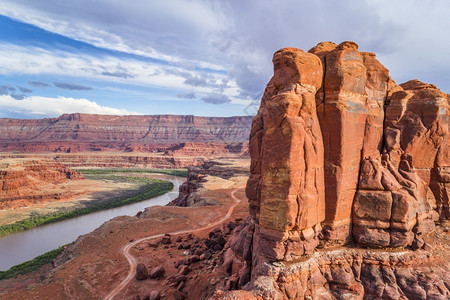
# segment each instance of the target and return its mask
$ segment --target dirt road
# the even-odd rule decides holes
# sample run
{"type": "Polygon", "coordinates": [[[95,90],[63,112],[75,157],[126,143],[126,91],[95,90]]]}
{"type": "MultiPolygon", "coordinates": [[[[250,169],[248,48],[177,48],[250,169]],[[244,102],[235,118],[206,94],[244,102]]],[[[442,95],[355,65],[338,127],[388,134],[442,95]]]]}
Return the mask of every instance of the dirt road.
{"type": "MultiPolygon", "coordinates": [[[[130,249],[141,242],[146,241],[151,239],[163,237],[165,233],[163,233],[142,238],[127,244],[120,248],[120,252],[127,260],[129,264],[129,271],[126,277],[112,290],[102,299],[111,300],[121,292],[129,283],[134,277],[136,269],[137,264],[136,260],[130,253],[130,249]]],[[[177,231],[173,232],[169,232],[169,234],[173,235],[194,233],[212,228],[226,221],[231,215],[236,206],[242,201],[234,195],[238,190],[242,188],[242,186],[237,188],[231,192],[231,196],[235,202],[228,210],[227,214],[220,219],[214,223],[199,228],[177,231]]]]}

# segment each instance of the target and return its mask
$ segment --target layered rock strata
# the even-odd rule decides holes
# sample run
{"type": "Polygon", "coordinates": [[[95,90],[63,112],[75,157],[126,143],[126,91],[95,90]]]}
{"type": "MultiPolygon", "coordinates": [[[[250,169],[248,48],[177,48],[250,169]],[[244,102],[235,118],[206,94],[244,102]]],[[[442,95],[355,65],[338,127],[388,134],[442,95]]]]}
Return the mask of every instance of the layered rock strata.
{"type": "Polygon", "coordinates": [[[37,119],[33,120],[19,119],[0,119],[0,150],[5,151],[73,153],[78,152],[93,152],[113,150],[132,152],[164,152],[183,143],[190,143],[189,150],[199,153],[208,151],[226,153],[234,151],[229,145],[235,143],[247,143],[252,116],[222,117],[199,117],[190,115],[118,116],[79,114],[64,114],[57,118],[37,119]]]}
{"type": "Polygon", "coordinates": [[[13,160],[0,160],[0,209],[8,209],[26,206],[32,203],[36,203],[55,200],[68,199],[77,195],[69,191],[59,192],[52,191],[51,187],[46,190],[42,190],[45,186],[63,183],[72,180],[79,180],[84,178],[79,172],[70,169],[62,165],[50,160],[22,159],[17,159],[13,160]]]}
{"type": "Polygon", "coordinates": [[[85,153],[63,154],[0,154],[0,159],[18,159],[30,157],[40,159],[51,159],[69,168],[90,167],[121,168],[137,168],[164,169],[185,168],[189,166],[201,165],[209,158],[205,157],[173,156],[168,157],[166,156],[141,153],[137,154],[121,153],[85,153]]]}

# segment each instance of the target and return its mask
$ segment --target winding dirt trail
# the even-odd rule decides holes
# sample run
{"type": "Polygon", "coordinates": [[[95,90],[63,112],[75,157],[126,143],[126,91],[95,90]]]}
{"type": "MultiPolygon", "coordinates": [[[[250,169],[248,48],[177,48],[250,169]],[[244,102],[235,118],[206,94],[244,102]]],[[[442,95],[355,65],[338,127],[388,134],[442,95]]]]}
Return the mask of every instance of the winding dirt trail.
{"type": "MultiPolygon", "coordinates": [[[[163,237],[165,233],[163,234],[158,234],[142,238],[127,244],[120,248],[120,252],[127,260],[129,264],[129,271],[127,275],[114,289],[110,291],[108,295],[103,298],[105,300],[111,300],[125,288],[134,277],[137,264],[136,260],[130,253],[130,249],[134,246],[144,241],[156,238],[163,237]]],[[[235,202],[228,210],[227,214],[223,217],[217,221],[209,225],[194,229],[182,230],[168,233],[172,235],[185,234],[206,230],[221,224],[229,218],[233,212],[235,207],[242,201],[234,195],[238,190],[242,188],[242,186],[237,188],[231,192],[231,196],[235,202]]]]}

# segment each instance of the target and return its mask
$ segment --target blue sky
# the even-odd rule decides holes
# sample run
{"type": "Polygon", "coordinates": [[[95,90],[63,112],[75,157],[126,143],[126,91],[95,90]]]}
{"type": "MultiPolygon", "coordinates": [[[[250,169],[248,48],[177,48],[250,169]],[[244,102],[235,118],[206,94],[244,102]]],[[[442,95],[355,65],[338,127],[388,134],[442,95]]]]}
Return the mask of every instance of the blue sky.
{"type": "Polygon", "coordinates": [[[40,1],[0,0],[0,117],[27,118],[55,117],[64,113],[135,114],[190,114],[206,116],[224,116],[252,114],[268,80],[272,74],[272,53],[282,47],[291,46],[307,50],[319,42],[329,40],[338,43],[345,40],[352,40],[358,43],[362,51],[375,52],[379,60],[389,69],[394,80],[399,83],[415,78],[435,84],[445,92],[450,93],[450,55],[450,21],[447,15],[450,5],[446,0],[427,1],[407,0],[392,1],[384,0],[313,1],[287,0],[282,2],[265,0],[233,1],[174,0],[168,1],[136,0],[132,2],[117,0],[40,1]]]}

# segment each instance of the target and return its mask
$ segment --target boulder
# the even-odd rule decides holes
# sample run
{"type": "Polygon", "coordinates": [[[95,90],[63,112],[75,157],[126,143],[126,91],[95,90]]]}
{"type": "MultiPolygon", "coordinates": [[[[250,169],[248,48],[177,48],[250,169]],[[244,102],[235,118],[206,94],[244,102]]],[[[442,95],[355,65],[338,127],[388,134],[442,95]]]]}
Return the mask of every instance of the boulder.
{"type": "Polygon", "coordinates": [[[148,277],[152,279],[156,279],[164,276],[165,272],[165,268],[162,266],[157,266],[150,270],[148,277]]]}
{"type": "Polygon", "coordinates": [[[138,280],[144,280],[148,278],[148,272],[147,268],[144,264],[140,263],[139,263],[136,268],[136,273],[135,278],[138,280]]]}

